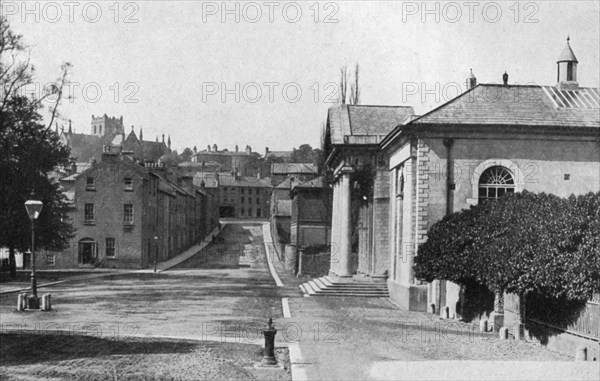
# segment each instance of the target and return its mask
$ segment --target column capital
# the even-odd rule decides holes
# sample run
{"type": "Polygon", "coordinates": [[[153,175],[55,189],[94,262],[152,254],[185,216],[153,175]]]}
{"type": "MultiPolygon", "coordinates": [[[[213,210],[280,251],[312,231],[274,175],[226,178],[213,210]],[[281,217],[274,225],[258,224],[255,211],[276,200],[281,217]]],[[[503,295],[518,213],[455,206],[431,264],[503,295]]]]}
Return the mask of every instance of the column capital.
{"type": "Polygon", "coordinates": [[[343,166],[336,171],[334,175],[336,178],[341,176],[348,175],[349,175],[355,172],[355,169],[351,166],[343,166]]]}

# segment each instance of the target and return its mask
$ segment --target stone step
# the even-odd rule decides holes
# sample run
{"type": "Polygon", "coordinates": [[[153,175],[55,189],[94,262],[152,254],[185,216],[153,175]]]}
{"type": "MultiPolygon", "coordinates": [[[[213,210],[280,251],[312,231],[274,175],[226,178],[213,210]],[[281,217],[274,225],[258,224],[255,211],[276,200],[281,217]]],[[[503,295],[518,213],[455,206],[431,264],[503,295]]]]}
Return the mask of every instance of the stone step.
{"type": "Polygon", "coordinates": [[[305,289],[309,295],[314,295],[316,290],[313,289],[309,283],[305,283],[303,284],[305,289]]]}
{"type": "Polygon", "coordinates": [[[359,293],[371,295],[385,294],[389,294],[389,292],[385,290],[374,291],[356,290],[331,290],[328,289],[324,290],[317,290],[316,293],[338,294],[355,293],[359,293]]]}
{"type": "Polygon", "coordinates": [[[359,281],[354,281],[350,280],[345,282],[340,282],[327,276],[324,277],[312,279],[301,285],[301,290],[310,296],[355,297],[389,297],[387,283],[383,282],[359,281]]]}
{"type": "Polygon", "coordinates": [[[362,284],[387,285],[387,281],[385,279],[375,278],[350,277],[348,278],[335,278],[328,276],[323,277],[333,284],[362,284]]]}
{"type": "Polygon", "coordinates": [[[342,294],[336,293],[318,293],[310,296],[320,296],[324,297],[328,296],[337,297],[389,297],[389,294],[375,294],[351,293],[346,293],[342,294]]]}
{"type": "Polygon", "coordinates": [[[313,280],[319,287],[319,288],[323,289],[327,287],[328,285],[322,282],[321,279],[317,278],[313,279],[313,280]]]}
{"type": "Polygon", "coordinates": [[[299,286],[299,287],[302,293],[304,294],[308,294],[303,284],[302,284],[300,285],[299,286]]]}
{"type": "Polygon", "coordinates": [[[321,288],[318,284],[313,281],[315,280],[309,280],[308,283],[315,292],[320,291],[321,289],[321,288]]]}
{"type": "Polygon", "coordinates": [[[346,284],[335,284],[326,286],[326,287],[331,288],[352,288],[373,289],[387,289],[387,286],[383,285],[366,285],[353,283],[350,283],[346,284]]]}

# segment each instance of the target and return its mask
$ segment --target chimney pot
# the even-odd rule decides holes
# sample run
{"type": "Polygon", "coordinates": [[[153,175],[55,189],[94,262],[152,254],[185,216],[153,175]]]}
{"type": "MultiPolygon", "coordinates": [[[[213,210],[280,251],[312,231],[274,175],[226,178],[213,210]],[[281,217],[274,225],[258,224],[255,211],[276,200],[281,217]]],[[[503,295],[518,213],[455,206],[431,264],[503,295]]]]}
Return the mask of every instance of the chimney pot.
{"type": "Polygon", "coordinates": [[[509,76],[506,71],[505,72],[502,77],[503,79],[503,83],[505,86],[508,85],[508,80],[509,76]]]}

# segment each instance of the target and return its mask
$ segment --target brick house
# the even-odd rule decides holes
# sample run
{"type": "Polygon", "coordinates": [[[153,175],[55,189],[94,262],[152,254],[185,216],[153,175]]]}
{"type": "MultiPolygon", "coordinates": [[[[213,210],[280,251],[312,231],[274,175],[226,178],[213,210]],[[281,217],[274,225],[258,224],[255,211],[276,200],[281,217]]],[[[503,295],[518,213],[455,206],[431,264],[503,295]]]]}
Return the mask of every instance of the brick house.
{"type": "Polygon", "coordinates": [[[179,184],[169,181],[162,173],[165,169],[155,164],[140,165],[129,156],[107,149],[102,154],[101,161],[94,163],[81,173],[70,176],[60,181],[72,206],[69,216],[76,230],[68,249],[60,253],[40,252],[39,268],[101,267],[116,268],[145,268],[175,256],[203,238],[218,225],[216,197],[203,188],[193,186],[191,177],[179,179],[179,184]]]}

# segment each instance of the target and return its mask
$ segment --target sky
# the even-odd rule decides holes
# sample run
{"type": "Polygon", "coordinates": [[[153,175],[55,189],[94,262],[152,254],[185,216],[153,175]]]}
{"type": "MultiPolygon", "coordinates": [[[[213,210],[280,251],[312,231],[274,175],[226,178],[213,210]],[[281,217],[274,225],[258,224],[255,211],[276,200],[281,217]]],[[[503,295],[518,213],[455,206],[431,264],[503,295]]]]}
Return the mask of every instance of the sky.
{"type": "Polygon", "coordinates": [[[600,1],[496,1],[419,2],[405,1],[289,1],[224,2],[200,1],[146,1],[46,2],[1,0],[0,9],[16,32],[22,34],[36,71],[36,83],[24,91],[39,93],[59,76],[62,62],[73,64],[67,93],[74,98],[63,102],[60,112],[65,127],[70,119],[76,132],[89,133],[92,115],[123,116],[126,132],[143,128],[144,140],[170,134],[174,149],[217,144],[219,149],[250,145],[254,151],[287,150],[305,143],[318,147],[328,108],[336,105],[341,67],[346,65],[350,74],[358,62],[361,105],[411,105],[420,115],[450,100],[465,89],[465,81],[471,68],[479,83],[501,83],[505,70],[509,75],[509,83],[551,85],[556,83],[556,61],[568,38],[578,61],[578,79],[581,86],[600,87],[600,1]]]}

